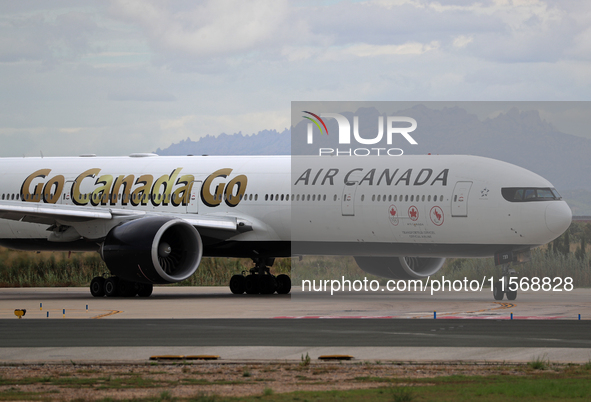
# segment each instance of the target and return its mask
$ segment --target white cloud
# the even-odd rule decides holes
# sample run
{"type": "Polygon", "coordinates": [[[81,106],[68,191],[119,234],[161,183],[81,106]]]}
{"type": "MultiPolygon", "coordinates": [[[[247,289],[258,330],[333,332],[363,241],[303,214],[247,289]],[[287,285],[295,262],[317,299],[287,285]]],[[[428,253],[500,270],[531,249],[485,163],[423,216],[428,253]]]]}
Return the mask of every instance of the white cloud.
{"type": "Polygon", "coordinates": [[[425,44],[415,42],[411,42],[400,45],[380,45],[360,44],[351,46],[344,50],[344,52],[360,57],[370,57],[392,55],[418,55],[438,48],[440,44],[436,41],[432,41],[431,43],[425,44]]]}
{"type": "Polygon", "coordinates": [[[588,100],[591,86],[591,3],[550,0],[452,0],[448,1],[406,0],[353,2],[238,1],[132,0],[89,3],[65,2],[19,3],[0,16],[0,138],[3,155],[74,154],[84,153],[117,154],[154,150],[185,138],[236,132],[251,133],[266,129],[281,130],[289,125],[290,100],[378,100],[439,99],[480,100],[557,99],[588,100]]]}
{"type": "Polygon", "coordinates": [[[462,48],[473,42],[473,37],[469,36],[461,35],[456,37],[453,41],[453,46],[458,48],[462,48]]]}
{"type": "Polygon", "coordinates": [[[115,16],[124,18],[131,22],[139,24],[155,48],[163,52],[184,53],[194,56],[210,56],[225,55],[238,51],[249,51],[258,46],[272,41],[287,16],[288,7],[286,0],[259,0],[246,2],[238,0],[212,0],[198,3],[188,10],[176,11],[166,7],[167,3],[156,1],[132,0],[133,1],[113,0],[109,11],[115,16]]]}

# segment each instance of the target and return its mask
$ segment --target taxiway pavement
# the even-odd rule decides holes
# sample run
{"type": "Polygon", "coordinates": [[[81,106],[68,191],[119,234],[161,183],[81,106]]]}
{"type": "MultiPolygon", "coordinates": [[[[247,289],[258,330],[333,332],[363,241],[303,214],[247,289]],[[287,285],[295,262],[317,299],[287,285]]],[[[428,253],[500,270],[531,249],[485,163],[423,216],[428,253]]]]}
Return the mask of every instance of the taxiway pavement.
{"type": "Polygon", "coordinates": [[[85,288],[0,289],[0,362],[85,361],[145,361],[153,354],[219,354],[224,360],[297,360],[307,352],[313,359],[321,354],[348,354],[363,360],[430,361],[527,361],[540,356],[559,362],[588,362],[591,355],[591,288],[562,293],[521,292],[516,301],[495,302],[489,292],[457,292],[428,295],[409,292],[386,295],[358,294],[314,294],[302,295],[296,288],[293,295],[234,296],[224,287],[157,287],[152,298],[93,298],[85,288]],[[26,317],[19,320],[13,315],[16,308],[27,309],[26,317]],[[437,320],[433,319],[433,311],[437,311],[437,320]]]}

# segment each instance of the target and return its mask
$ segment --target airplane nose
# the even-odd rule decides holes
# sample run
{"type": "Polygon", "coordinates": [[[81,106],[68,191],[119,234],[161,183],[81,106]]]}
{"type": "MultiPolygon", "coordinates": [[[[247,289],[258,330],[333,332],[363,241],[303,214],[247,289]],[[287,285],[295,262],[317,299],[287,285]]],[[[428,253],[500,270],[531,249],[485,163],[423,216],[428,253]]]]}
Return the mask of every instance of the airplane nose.
{"type": "Polygon", "coordinates": [[[557,201],[555,202],[550,202],[546,209],[545,215],[546,225],[551,232],[556,235],[560,235],[565,232],[570,225],[572,220],[572,213],[570,208],[565,201],[557,201]]]}

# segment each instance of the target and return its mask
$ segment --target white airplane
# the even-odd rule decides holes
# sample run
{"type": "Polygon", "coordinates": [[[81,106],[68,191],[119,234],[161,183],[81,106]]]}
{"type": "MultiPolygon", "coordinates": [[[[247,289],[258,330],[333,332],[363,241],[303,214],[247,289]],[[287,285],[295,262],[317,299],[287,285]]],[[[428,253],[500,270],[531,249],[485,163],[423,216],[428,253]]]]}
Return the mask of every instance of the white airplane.
{"type": "MultiPolygon", "coordinates": [[[[514,272],[508,267],[532,248],[547,243],[563,233],[571,223],[571,210],[548,181],[530,171],[501,161],[476,156],[326,157],[252,156],[205,156],[163,157],[152,154],[134,154],[126,157],[2,158],[0,162],[0,244],[10,248],[32,250],[98,251],[112,274],[110,278],[95,277],[89,286],[93,296],[150,296],[153,284],[176,283],[190,277],[198,268],[202,258],[215,256],[250,258],[256,263],[249,275],[234,275],[229,283],[232,293],[288,293],[292,287],[288,275],[272,276],[269,269],[275,258],[296,255],[353,255],[363,271],[384,277],[397,279],[424,278],[439,271],[446,257],[496,257],[506,276],[514,272]]],[[[501,300],[505,294],[495,285],[494,297],[501,300]]],[[[517,292],[506,291],[507,297],[514,300],[517,292]]]]}

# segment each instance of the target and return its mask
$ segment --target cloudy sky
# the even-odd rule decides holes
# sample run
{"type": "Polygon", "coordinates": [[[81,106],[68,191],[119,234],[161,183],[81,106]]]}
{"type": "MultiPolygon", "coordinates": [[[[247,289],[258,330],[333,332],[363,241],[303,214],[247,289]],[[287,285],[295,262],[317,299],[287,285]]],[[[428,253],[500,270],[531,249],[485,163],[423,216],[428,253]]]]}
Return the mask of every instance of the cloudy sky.
{"type": "Polygon", "coordinates": [[[76,155],[83,153],[114,155],[151,151],[189,137],[194,140],[204,135],[235,132],[252,133],[264,129],[283,129],[290,125],[290,101],[295,100],[418,101],[534,100],[563,101],[588,101],[591,93],[591,2],[570,0],[461,0],[434,2],[423,0],[313,1],[257,0],[127,0],[95,1],[63,0],[13,1],[3,0],[0,15],[0,156],[76,155]]]}

